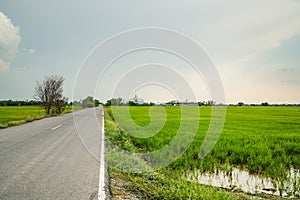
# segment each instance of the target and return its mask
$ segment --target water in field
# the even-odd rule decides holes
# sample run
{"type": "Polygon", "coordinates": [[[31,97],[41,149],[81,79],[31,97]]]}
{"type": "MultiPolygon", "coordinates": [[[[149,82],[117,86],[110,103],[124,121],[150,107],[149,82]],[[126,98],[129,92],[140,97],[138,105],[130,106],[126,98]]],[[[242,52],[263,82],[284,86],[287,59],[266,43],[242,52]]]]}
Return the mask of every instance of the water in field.
{"type": "Polygon", "coordinates": [[[288,179],[282,183],[282,182],[277,181],[270,178],[266,178],[256,175],[251,174],[247,171],[236,168],[232,168],[231,172],[227,172],[222,170],[215,170],[214,173],[207,173],[209,172],[202,173],[199,171],[195,171],[194,173],[187,176],[188,181],[198,181],[198,183],[207,185],[229,189],[233,190],[241,191],[252,194],[266,194],[287,197],[299,197],[300,193],[300,170],[298,170],[291,168],[288,174],[288,179]]]}

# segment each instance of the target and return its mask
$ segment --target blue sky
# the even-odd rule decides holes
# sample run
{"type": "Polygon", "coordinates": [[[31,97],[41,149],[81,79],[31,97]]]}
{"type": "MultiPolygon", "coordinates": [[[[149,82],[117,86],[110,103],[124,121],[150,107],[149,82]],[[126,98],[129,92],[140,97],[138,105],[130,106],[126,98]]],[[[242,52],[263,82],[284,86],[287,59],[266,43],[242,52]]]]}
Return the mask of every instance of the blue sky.
{"type": "MultiPolygon", "coordinates": [[[[142,27],[161,27],[175,30],[187,35],[202,45],[214,62],[223,82],[226,98],[226,103],[236,103],[240,101],[248,103],[259,103],[266,101],[273,103],[300,103],[300,1],[294,0],[265,0],[239,1],[235,0],[223,1],[190,1],[169,0],[163,1],[146,1],[142,0],[128,1],[99,1],[93,0],[81,1],[62,0],[58,1],[22,0],[14,1],[2,0],[0,6],[0,99],[33,99],[33,89],[35,82],[50,74],[57,74],[65,76],[64,94],[70,98],[72,97],[73,86],[78,69],[91,50],[97,45],[109,37],[122,31],[142,27]]],[[[147,100],[159,101],[168,100],[172,97],[161,89],[147,87],[137,93],[147,100]]],[[[199,94],[198,100],[207,100],[209,96],[199,94]]],[[[94,95],[83,92],[83,99],[87,95],[94,95]]],[[[107,97],[97,97],[103,100],[107,97]]]]}

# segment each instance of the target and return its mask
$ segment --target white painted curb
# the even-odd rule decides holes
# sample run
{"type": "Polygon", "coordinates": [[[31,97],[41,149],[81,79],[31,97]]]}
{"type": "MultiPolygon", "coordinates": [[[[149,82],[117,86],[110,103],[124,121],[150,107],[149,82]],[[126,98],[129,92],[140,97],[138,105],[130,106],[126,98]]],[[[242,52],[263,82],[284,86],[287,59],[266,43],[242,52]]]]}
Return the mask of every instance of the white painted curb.
{"type": "Polygon", "coordinates": [[[101,108],[102,114],[102,124],[101,122],[102,127],[101,131],[100,152],[100,162],[99,179],[99,183],[98,196],[98,200],[104,200],[106,199],[105,188],[105,168],[104,153],[105,149],[104,145],[105,145],[104,139],[105,135],[104,128],[104,114],[103,107],[101,108]]]}

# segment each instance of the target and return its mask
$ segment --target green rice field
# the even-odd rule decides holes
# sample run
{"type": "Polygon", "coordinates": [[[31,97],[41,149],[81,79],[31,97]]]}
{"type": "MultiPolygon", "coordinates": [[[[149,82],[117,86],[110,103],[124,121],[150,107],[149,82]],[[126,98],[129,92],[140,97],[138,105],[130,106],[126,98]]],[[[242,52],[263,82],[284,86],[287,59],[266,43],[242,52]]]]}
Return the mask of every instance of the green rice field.
{"type": "MultiPolygon", "coordinates": [[[[246,198],[239,195],[232,196],[226,192],[213,189],[207,189],[207,186],[196,186],[192,183],[184,182],[183,174],[197,170],[204,172],[208,171],[212,172],[216,169],[230,171],[234,167],[248,171],[249,173],[271,178],[275,182],[280,185],[281,182],[287,181],[288,177],[288,172],[291,168],[300,170],[300,107],[250,106],[231,106],[227,107],[226,117],[223,130],[214,148],[208,155],[203,158],[199,158],[199,154],[200,148],[208,129],[211,118],[211,107],[203,106],[199,107],[200,117],[193,115],[184,118],[185,124],[193,124],[198,123],[199,127],[191,145],[181,156],[181,157],[165,168],[156,171],[153,180],[152,187],[158,182],[163,181],[172,188],[173,183],[184,189],[177,189],[174,193],[166,193],[170,188],[167,186],[161,187],[157,186],[155,195],[151,190],[151,195],[147,196],[147,192],[141,191],[148,183],[141,187],[140,177],[150,175],[134,175],[127,173],[120,173],[111,168],[112,174],[119,176],[124,176],[133,182],[127,187],[135,193],[140,194],[142,198],[155,197],[165,199],[173,198],[176,199],[185,198],[188,194],[192,195],[191,199],[206,199],[202,193],[195,192],[195,187],[199,187],[197,191],[206,190],[208,195],[217,195],[206,197],[208,198],[212,197],[217,199],[246,198]]],[[[167,145],[174,139],[181,122],[181,108],[186,109],[190,109],[190,113],[194,113],[195,107],[164,107],[166,114],[166,121],[162,128],[156,134],[147,138],[135,137],[129,134],[134,132],[135,127],[127,120],[112,113],[125,113],[126,107],[108,107],[106,115],[106,133],[107,137],[121,148],[134,152],[150,152],[158,150],[167,145]],[[114,123],[120,121],[123,123],[114,123]]],[[[149,107],[136,106],[138,107],[129,107],[130,116],[136,124],[145,127],[150,123],[149,107]]],[[[152,157],[146,158],[153,163],[163,161],[165,154],[160,157],[152,157]]],[[[194,126],[186,126],[184,130],[187,138],[194,130],[194,126]]],[[[295,185],[295,190],[299,190],[300,180],[296,183],[290,183],[295,185]]]]}
{"type": "MultiPolygon", "coordinates": [[[[42,107],[36,106],[0,106],[0,128],[6,128],[12,126],[19,125],[24,123],[29,122],[46,117],[45,111],[42,107]]],[[[71,112],[72,110],[72,106],[68,106],[65,110],[64,113],[71,112]]],[[[76,107],[75,109],[80,109],[76,107]]]]}

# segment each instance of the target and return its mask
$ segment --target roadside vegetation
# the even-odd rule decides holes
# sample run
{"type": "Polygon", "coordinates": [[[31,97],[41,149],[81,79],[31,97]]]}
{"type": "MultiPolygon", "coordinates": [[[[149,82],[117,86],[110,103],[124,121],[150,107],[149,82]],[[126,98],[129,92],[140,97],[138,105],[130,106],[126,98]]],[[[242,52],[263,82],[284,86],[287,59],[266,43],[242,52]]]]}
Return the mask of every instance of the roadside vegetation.
{"type": "MultiPolygon", "coordinates": [[[[184,120],[195,120],[199,121],[199,127],[196,137],[188,150],[178,159],[166,168],[160,170],[154,173],[145,174],[141,175],[124,173],[119,172],[114,169],[110,169],[112,179],[123,179],[125,188],[142,199],[235,199],[247,199],[251,196],[244,196],[240,194],[234,195],[223,190],[200,185],[196,183],[187,181],[185,175],[196,170],[213,172],[216,169],[224,170],[230,172],[234,166],[249,171],[250,173],[272,178],[279,188],[284,181],[288,181],[288,172],[290,168],[300,169],[300,107],[249,106],[245,107],[231,106],[227,107],[227,113],[223,131],[214,149],[204,159],[200,159],[198,155],[201,145],[209,126],[211,114],[211,107],[207,106],[200,107],[200,120],[192,117],[184,120]]],[[[175,136],[180,123],[180,107],[165,107],[167,115],[167,120],[163,128],[155,136],[148,138],[138,138],[128,135],[128,129],[120,127],[114,122],[111,107],[107,107],[105,127],[107,137],[121,148],[131,151],[138,152],[145,152],[157,150],[168,144],[175,136]]],[[[129,107],[130,113],[134,121],[138,124],[144,126],[150,122],[149,111],[150,107],[129,107]]],[[[295,182],[289,184],[295,184],[295,190],[299,190],[299,183],[295,182]]],[[[126,107],[113,107],[118,110],[127,109],[126,107]]],[[[157,162],[164,157],[153,160],[157,162]]],[[[187,109],[193,109],[193,107],[187,107],[187,109]]],[[[119,193],[116,189],[115,193],[119,193]]]]}
{"type": "Polygon", "coordinates": [[[51,114],[47,114],[40,101],[36,101],[32,100],[28,101],[24,101],[18,100],[19,101],[9,100],[4,100],[0,101],[0,129],[23,124],[29,122],[47,117],[56,116],[62,114],[64,114],[75,111],[85,108],[89,108],[97,106],[100,104],[99,100],[95,100],[90,96],[80,101],[76,101],[68,103],[59,113],[56,107],[52,107],[49,112],[51,114]]]}
{"type": "Polygon", "coordinates": [[[66,113],[78,110],[84,108],[89,108],[97,106],[100,104],[99,100],[92,98],[94,97],[89,96],[82,100],[68,103],[68,98],[63,95],[63,89],[64,77],[56,75],[52,75],[50,76],[45,76],[43,80],[37,81],[34,89],[35,91],[34,96],[35,100],[0,100],[0,129],[18,125],[22,124],[47,117],[55,116],[66,113]]]}

